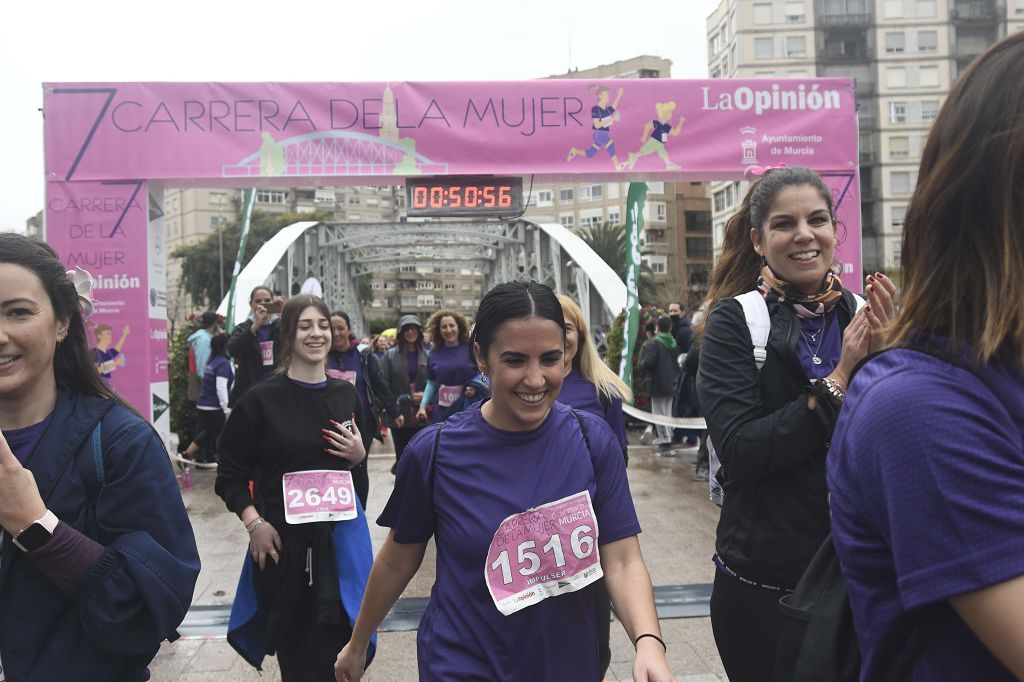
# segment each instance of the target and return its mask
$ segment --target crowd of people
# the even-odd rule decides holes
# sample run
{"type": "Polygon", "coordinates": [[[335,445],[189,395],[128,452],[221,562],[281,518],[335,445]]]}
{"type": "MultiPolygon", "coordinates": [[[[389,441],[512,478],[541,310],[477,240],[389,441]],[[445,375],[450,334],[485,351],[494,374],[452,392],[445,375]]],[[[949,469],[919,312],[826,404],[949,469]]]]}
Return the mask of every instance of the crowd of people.
{"type": "MultiPolygon", "coordinates": [[[[779,652],[783,602],[810,578],[806,567],[832,547],[846,587],[857,654],[851,675],[862,680],[1024,679],[1024,227],[1024,88],[1006,87],[1007,74],[1024,73],[1024,32],[981,54],[954,85],[930,132],[905,225],[899,283],[879,271],[866,276],[862,296],[844,287],[834,262],[842,231],[832,194],[816,172],[796,165],[760,169],[727,229],[701,316],[688,317],[677,303],[650,324],[637,366],[651,375],[652,412],[660,417],[705,415],[722,507],[715,539],[711,626],[729,680],[804,679],[779,652]]],[[[400,318],[394,346],[353,336],[350,317],[309,293],[279,301],[265,286],[252,290],[250,318],[226,335],[208,314],[188,341],[199,434],[182,452],[218,462],[215,489],[250,539],[229,626],[229,643],[254,666],[276,654],[284,680],[358,680],[377,655],[376,628],[419,569],[430,539],[437,549],[435,582],[417,636],[418,674],[425,680],[601,680],[608,669],[610,608],[635,646],[634,680],[672,681],[626,471],[628,444],[622,408],[634,394],[602,361],[579,304],[534,281],[499,283],[483,296],[472,326],[455,310],[439,310],[425,324],[413,314],[400,318]],[[389,531],[375,559],[368,530],[366,456],[385,419],[396,449],[395,486],[377,522],[389,531]]],[[[102,376],[118,356],[98,358],[85,333],[92,302],[48,245],[20,235],[0,234],[0,647],[0,680],[142,680],[162,640],[173,640],[190,603],[200,566],[195,541],[163,444],[150,425],[113,392],[102,376]]],[[[663,454],[675,438],[693,446],[698,433],[663,428],[656,439],[663,454]]]]}

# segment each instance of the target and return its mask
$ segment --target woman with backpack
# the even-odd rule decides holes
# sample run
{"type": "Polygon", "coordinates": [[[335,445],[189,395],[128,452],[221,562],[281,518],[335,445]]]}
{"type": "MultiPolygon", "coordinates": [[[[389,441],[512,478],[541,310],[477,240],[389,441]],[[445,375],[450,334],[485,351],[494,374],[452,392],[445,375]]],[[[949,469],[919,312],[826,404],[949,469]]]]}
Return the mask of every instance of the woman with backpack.
{"type": "Polygon", "coordinates": [[[831,193],[816,173],[806,168],[793,166],[766,170],[751,186],[738,212],[727,223],[723,251],[711,276],[708,317],[696,330],[699,340],[698,396],[721,466],[718,475],[725,492],[713,559],[717,567],[711,603],[712,629],[727,674],[733,682],[765,679],[765,671],[773,670],[780,616],[777,600],[793,589],[809,561],[830,530],[825,478],[825,459],[840,404],[835,396],[845,391],[852,369],[869,351],[873,329],[880,329],[893,316],[892,282],[879,274],[868,278],[868,305],[858,313],[856,298],[842,286],[835,267],[836,216],[831,193]],[[755,349],[754,338],[763,334],[761,347],[755,349]]]}
{"type": "Polygon", "coordinates": [[[92,360],[84,323],[92,312],[91,276],[80,268],[68,273],[49,245],[14,233],[0,233],[0,574],[0,676],[12,681],[36,680],[141,682],[150,678],[147,668],[164,639],[172,640],[189,607],[200,568],[195,540],[165,449],[155,430],[103,382],[92,360]]]}
{"type": "Polygon", "coordinates": [[[861,366],[847,391],[828,462],[833,538],[846,582],[862,658],[860,680],[885,680],[899,651],[912,647],[916,650],[905,680],[1024,680],[1024,279],[1024,92],[1018,76],[1024,72],[1024,32],[1000,41],[976,59],[954,85],[930,131],[903,230],[901,314],[888,330],[885,350],[861,366]],[[1010,88],[1007,74],[1018,74],[1010,88]]]}
{"type": "Polygon", "coordinates": [[[419,677],[424,680],[597,680],[598,657],[591,585],[604,574],[618,617],[637,649],[633,678],[644,682],[671,681],[649,579],[636,536],[639,530],[618,442],[603,419],[556,402],[564,376],[565,324],[559,303],[550,289],[535,282],[516,281],[497,285],[481,301],[471,339],[479,369],[490,377],[491,398],[425,429],[409,443],[399,467],[394,492],[377,523],[392,528],[375,561],[351,642],[341,652],[335,665],[337,681],[359,680],[368,639],[420,566],[431,536],[437,547],[436,580],[417,636],[419,677]]]}

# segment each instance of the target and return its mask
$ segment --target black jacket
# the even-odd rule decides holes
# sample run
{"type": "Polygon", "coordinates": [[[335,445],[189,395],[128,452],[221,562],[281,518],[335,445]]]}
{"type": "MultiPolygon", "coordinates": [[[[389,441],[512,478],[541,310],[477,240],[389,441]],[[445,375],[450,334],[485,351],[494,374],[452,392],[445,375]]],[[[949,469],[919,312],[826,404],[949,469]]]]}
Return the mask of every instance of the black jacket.
{"type": "MultiPolygon", "coordinates": [[[[381,363],[381,372],[395,400],[399,402],[399,412],[405,416],[404,424],[407,429],[415,425],[414,416],[420,405],[411,400],[408,376],[405,372],[402,345],[400,343],[386,352],[381,363]]],[[[428,352],[421,347],[418,353],[418,362],[415,386],[416,391],[421,392],[425,389],[428,376],[427,366],[428,352]]]]}
{"type": "Polygon", "coordinates": [[[678,369],[678,347],[670,350],[662,343],[655,338],[650,338],[642,348],[638,367],[648,373],[650,378],[650,389],[649,394],[653,397],[666,397],[674,395],[678,369]]]}
{"type": "MultiPolygon", "coordinates": [[[[771,324],[766,361],[759,375],[753,358],[751,337],[740,304],[732,298],[722,300],[710,313],[701,343],[697,383],[698,398],[725,475],[725,499],[717,531],[716,550],[727,566],[745,578],[792,589],[829,530],[829,514],[825,476],[826,455],[838,415],[820,381],[811,385],[797,355],[800,321],[790,306],[769,303],[771,324]],[[816,395],[815,410],[808,409],[807,393],[816,395]]],[[[846,291],[835,312],[842,331],[852,319],[853,296],[846,291]]]]}
{"type": "MultiPolygon", "coordinates": [[[[230,405],[234,406],[243,393],[254,383],[260,379],[263,367],[262,358],[257,337],[252,331],[253,321],[248,319],[234,327],[227,343],[228,353],[234,361],[237,369],[234,383],[230,395],[230,405]]],[[[275,368],[278,364],[280,359],[280,319],[275,319],[269,323],[271,331],[270,338],[273,343],[273,356],[275,368]]]]}

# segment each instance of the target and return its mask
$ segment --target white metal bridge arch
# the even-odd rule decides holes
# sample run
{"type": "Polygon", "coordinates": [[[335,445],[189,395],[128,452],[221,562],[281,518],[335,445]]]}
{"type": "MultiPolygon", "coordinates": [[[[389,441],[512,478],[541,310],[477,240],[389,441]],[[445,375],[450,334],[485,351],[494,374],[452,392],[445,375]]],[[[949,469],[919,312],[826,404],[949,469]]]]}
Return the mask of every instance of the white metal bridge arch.
{"type": "MultiPolygon", "coordinates": [[[[619,277],[584,241],[558,223],[536,223],[523,219],[504,221],[392,223],[297,222],[283,229],[261,247],[239,275],[235,292],[235,324],[245,319],[249,312],[248,297],[251,289],[262,284],[292,294],[311,276],[323,285],[325,300],[333,307],[349,312],[354,329],[365,330],[361,304],[357,299],[357,278],[377,272],[397,272],[402,265],[424,265],[475,269],[484,273],[484,292],[498,283],[524,278],[537,280],[564,294],[574,288],[586,319],[593,321],[605,316],[592,306],[604,307],[604,314],[612,318],[626,306],[626,287],[619,277]]],[[[217,310],[223,315],[227,313],[227,296],[217,310]]]]}

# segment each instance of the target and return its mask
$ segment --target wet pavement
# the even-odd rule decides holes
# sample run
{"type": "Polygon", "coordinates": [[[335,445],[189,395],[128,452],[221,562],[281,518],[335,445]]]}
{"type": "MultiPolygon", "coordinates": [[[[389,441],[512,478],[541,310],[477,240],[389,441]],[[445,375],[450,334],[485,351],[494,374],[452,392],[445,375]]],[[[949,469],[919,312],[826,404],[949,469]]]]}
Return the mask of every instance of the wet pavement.
{"type": "MultiPolygon", "coordinates": [[[[638,431],[630,433],[630,462],[628,470],[631,489],[643,531],[639,540],[656,592],[669,662],[676,677],[687,682],[718,682],[726,679],[714,643],[708,617],[678,617],[682,613],[707,613],[701,595],[715,575],[711,557],[719,510],[707,500],[707,482],[692,480],[696,450],[683,450],[675,457],[659,456],[653,447],[641,444],[638,431]],[[680,595],[699,595],[687,610],[673,609],[681,600],[680,595]]],[[[192,606],[230,606],[248,541],[241,523],[213,493],[213,472],[195,471],[192,490],[181,491],[196,534],[203,565],[192,606]]],[[[154,680],[206,681],[229,682],[245,680],[274,682],[280,679],[275,657],[266,658],[262,676],[227,645],[220,626],[206,629],[182,628],[187,634],[173,644],[165,643],[150,667],[154,680]]],[[[416,632],[406,630],[381,632],[377,657],[363,679],[369,682],[416,681],[416,632]]],[[[394,454],[389,443],[374,443],[369,465],[371,486],[367,510],[375,552],[388,532],[373,523],[391,492],[394,480],[390,472],[394,454]]],[[[631,680],[633,648],[618,622],[612,622],[612,662],[606,680],[631,680]]],[[[403,598],[428,597],[434,576],[434,549],[431,543],[421,568],[404,593],[403,598]]],[[[194,610],[189,621],[205,614],[219,613],[216,609],[194,610]]]]}

